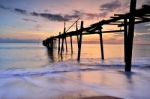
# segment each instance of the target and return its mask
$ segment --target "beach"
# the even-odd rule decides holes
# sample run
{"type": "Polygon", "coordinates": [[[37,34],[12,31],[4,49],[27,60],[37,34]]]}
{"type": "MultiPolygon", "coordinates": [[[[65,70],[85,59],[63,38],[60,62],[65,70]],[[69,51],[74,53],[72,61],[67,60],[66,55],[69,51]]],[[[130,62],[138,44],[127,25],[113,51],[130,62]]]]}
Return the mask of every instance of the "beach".
{"type": "MultiPolygon", "coordinates": [[[[149,70],[143,70],[135,68],[132,70],[135,72],[129,73],[125,73],[122,69],[118,69],[111,67],[111,68],[95,66],[85,66],[81,65],[79,68],[79,64],[72,62],[63,62],[64,67],[68,68],[68,70],[66,69],[50,70],[50,68],[44,68],[32,71],[28,70],[15,70],[17,71],[13,72],[10,70],[3,72],[1,70],[0,85],[0,98],[3,99],[149,99],[150,95],[149,93],[150,85],[149,87],[150,78],[150,74],[149,70]],[[69,67],[72,65],[72,68],[69,67]]],[[[58,64],[62,64],[61,62],[56,64],[58,67],[58,64]]]]}
{"type": "Polygon", "coordinates": [[[0,99],[150,99],[150,24],[147,22],[150,22],[150,0],[0,0],[0,20],[1,18],[0,27],[0,99]]]}
{"type": "MultiPolygon", "coordinates": [[[[0,99],[149,99],[150,95],[149,92],[150,86],[149,81],[150,83],[150,73],[148,57],[149,57],[147,53],[149,49],[145,49],[144,54],[136,54],[136,58],[133,65],[131,73],[124,73],[123,54],[115,54],[108,50],[105,51],[105,61],[100,61],[100,57],[95,50],[90,47],[92,46],[98,49],[99,45],[85,45],[85,49],[83,49],[82,55],[82,59],[80,63],[75,60],[76,56],[72,56],[72,60],[70,54],[65,54],[63,60],[59,59],[57,52],[57,50],[52,54],[47,52],[47,49],[43,47],[39,44],[13,44],[12,46],[4,44],[0,49],[1,55],[6,56],[1,58],[1,63],[2,61],[0,72],[0,99]],[[14,53],[15,51],[18,55],[18,56],[14,53]],[[27,53],[33,53],[28,55],[27,53]],[[10,52],[6,53],[3,52],[10,52]]],[[[115,45],[118,49],[122,49],[121,45],[115,45]]],[[[140,47],[138,46],[135,51],[140,51],[140,47]]],[[[114,47],[112,45],[108,45],[104,47],[108,47],[114,47]]],[[[116,51],[115,49],[111,51],[116,51]]],[[[73,54],[76,55],[76,52],[73,54]]],[[[143,45],[141,48],[143,49],[143,45]]]]}

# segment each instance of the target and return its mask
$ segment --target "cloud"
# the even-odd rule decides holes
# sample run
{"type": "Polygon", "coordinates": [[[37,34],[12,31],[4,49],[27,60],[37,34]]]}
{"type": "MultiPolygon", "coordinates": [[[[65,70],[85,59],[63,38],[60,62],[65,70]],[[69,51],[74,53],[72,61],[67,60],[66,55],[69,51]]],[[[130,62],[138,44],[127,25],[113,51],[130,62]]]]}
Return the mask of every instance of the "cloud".
{"type": "Polygon", "coordinates": [[[17,8],[14,8],[16,9],[12,9],[16,12],[21,14],[25,14],[29,13],[25,10],[17,8]]]}
{"type": "Polygon", "coordinates": [[[149,28],[150,30],[150,26],[149,23],[143,23],[135,25],[135,32],[137,33],[141,33],[139,34],[144,33],[149,33],[150,32],[149,28]]]}
{"type": "Polygon", "coordinates": [[[74,19],[81,18],[82,14],[81,12],[77,10],[73,10],[72,12],[73,13],[69,15],[69,14],[64,15],[65,18],[69,19],[73,19],[76,18],[74,19]]]}
{"type": "Polygon", "coordinates": [[[113,15],[115,14],[113,13],[127,13],[129,10],[129,4],[130,2],[129,1],[125,1],[121,2],[120,0],[113,0],[113,1],[105,3],[99,6],[101,7],[99,8],[101,12],[101,16],[103,16],[103,18],[107,18],[113,15]]]}
{"type": "Polygon", "coordinates": [[[69,15],[71,19],[72,18],[79,18],[91,20],[93,19],[97,19],[101,17],[104,17],[108,14],[106,12],[98,13],[90,13],[76,10],[71,11],[74,13],[71,15],[69,15]]]}
{"type": "Polygon", "coordinates": [[[0,9],[9,10],[11,9],[0,4],[0,9]]]}
{"type": "Polygon", "coordinates": [[[24,18],[21,20],[28,22],[38,22],[36,20],[24,18]]]}
{"type": "Polygon", "coordinates": [[[0,4],[0,9],[11,11],[13,11],[17,13],[23,14],[27,14],[29,13],[25,10],[18,8],[11,8],[4,6],[0,4]]]}
{"type": "MultiPolygon", "coordinates": [[[[48,20],[53,21],[59,21],[57,22],[65,21],[69,21],[71,20],[80,18],[85,19],[91,19],[89,20],[93,19],[97,18],[96,19],[100,17],[104,17],[108,14],[106,12],[98,13],[89,13],[76,10],[73,10],[71,14],[67,14],[63,15],[61,14],[57,14],[45,12],[41,13],[37,12],[30,12],[26,10],[18,8],[9,8],[2,5],[0,5],[0,9],[8,10],[11,11],[21,14],[26,15],[30,15],[36,17],[41,17],[48,20]]],[[[35,21],[27,19],[22,19],[25,21],[30,21],[35,22],[35,21]]]]}
{"type": "Polygon", "coordinates": [[[35,12],[31,12],[30,14],[34,16],[39,16],[39,14],[35,12]]]}
{"type": "Polygon", "coordinates": [[[100,10],[105,11],[113,11],[117,9],[122,6],[120,1],[118,0],[116,0],[102,5],[100,6],[100,10]]]}
{"type": "MultiPolygon", "coordinates": [[[[101,12],[93,13],[87,12],[76,10],[72,10],[72,13],[68,14],[63,14],[51,13],[45,12],[45,11],[41,13],[42,12],[33,11],[35,12],[30,12],[24,9],[16,8],[9,8],[2,5],[0,5],[0,8],[6,10],[12,11],[20,14],[33,16],[36,17],[41,17],[50,21],[55,21],[60,22],[65,21],[69,21],[80,18],[84,20],[84,19],[91,20],[95,19],[104,18],[111,14],[111,12],[121,7],[122,6],[121,2],[118,1],[120,0],[114,0],[116,1],[109,2],[104,4],[100,6],[101,12]]],[[[28,20],[23,20],[26,21],[30,21],[28,20]]]]}
{"type": "Polygon", "coordinates": [[[104,17],[108,14],[104,12],[100,13],[83,13],[83,16],[87,19],[97,19],[101,17],[104,17]]]}
{"type": "Polygon", "coordinates": [[[46,13],[38,13],[37,12],[38,16],[40,16],[49,20],[54,21],[68,21],[72,19],[70,18],[64,17],[64,16],[60,14],[56,14],[46,13]]]}
{"type": "Polygon", "coordinates": [[[75,18],[74,15],[65,15],[65,16],[60,14],[46,13],[32,12],[30,12],[26,10],[18,8],[9,8],[2,5],[0,5],[0,9],[12,11],[17,13],[25,15],[29,15],[33,16],[40,17],[53,21],[68,21],[73,19],[71,18],[75,18]]]}
{"type": "Polygon", "coordinates": [[[45,13],[31,12],[30,11],[30,15],[35,16],[35,17],[39,16],[52,21],[69,21],[70,19],[65,18],[63,15],[59,14],[45,13]]]}

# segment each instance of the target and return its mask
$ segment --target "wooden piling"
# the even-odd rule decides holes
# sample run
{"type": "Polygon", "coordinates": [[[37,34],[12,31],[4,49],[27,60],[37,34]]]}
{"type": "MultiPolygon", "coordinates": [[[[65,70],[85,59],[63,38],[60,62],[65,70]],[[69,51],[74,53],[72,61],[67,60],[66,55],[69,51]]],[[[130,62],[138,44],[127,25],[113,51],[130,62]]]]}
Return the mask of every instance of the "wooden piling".
{"type": "MultiPolygon", "coordinates": [[[[77,39],[78,49],[79,47],[79,37],[77,32],[77,39]]],[[[78,20],[76,23],[76,32],[78,29],[78,20]]]]}
{"type": "Polygon", "coordinates": [[[66,37],[64,38],[66,47],[66,52],[68,52],[67,40],[66,37]]]}
{"type": "Polygon", "coordinates": [[[52,38],[49,43],[49,44],[48,48],[52,51],[53,51],[54,43],[53,45],[54,40],[52,38]]]}
{"type": "MultiPolygon", "coordinates": [[[[60,52],[60,36],[58,39],[58,55],[60,52]]],[[[61,34],[59,31],[59,36],[61,34]]]]}
{"type": "Polygon", "coordinates": [[[102,27],[100,27],[100,34],[99,32],[100,38],[100,42],[101,54],[101,59],[104,60],[104,55],[103,42],[102,31],[102,27]]]}
{"type": "Polygon", "coordinates": [[[67,28],[64,28],[64,32],[62,38],[61,51],[61,56],[64,51],[64,41],[66,37],[66,34],[65,36],[66,33],[65,34],[66,29],[67,28]]]}
{"type": "Polygon", "coordinates": [[[125,18],[124,21],[124,61],[126,64],[127,56],[127,39],[128,31],[127,18],[125,18]]]}
{"type": "Polygon", "coordinates": [[[67,40],[66,37],[64,38],[66,47],[66,52],[68,52],[67,40]]]}
{"type": "Polygon", "coordinates": [[[81,26],[80,30],[79,35],[78,48],[78,56],[77,60],[80,61],[81,50],[82,38],[83,26],[83,21],[81,21],[81,26]]]}
{"type": "Polygon", "coordinates": [[[78,29],[78,20],[76,23],[76,32],[78,29]]]}
{"type": "Polygon", "coordinates": [[[136,0],[131,0],[130,6],[130,10],[129,25],[128,32],[127,41],[128,39],[127,45],[126,45],[128,49],[127,50],[127,57],[125,65],[125,70],[126,72],[130,72],[131,70],[132,55],[133,44],[134,32],[135,17],[136,5],[136,0]]]}
{"type": "Polygon", "coordinates": [[[64,37],[66,48],[66,52],[68,52],[67,42],[66,35],[65,36],[66,32],[66,22],[64,20],[64,37]]]}
{"type": "Polygon", "coordinates": [[[62,37],[61,51],[60,53],[62,56],[64,49],[64,37],[62,37]]]}
{"type": "MultiPolygon", "coordinates": [[[[67,39],[66,39],[66,35],[65,35],[66,34],[66,29],[64,24],[64,40],[65,40],[65,45],[66,45],[66,52],[68,52],[68,47],[67,47],[67,39]]],[[[65,24],[65,23],[64,23],[65,24]]]]}
{"type": "Polygon", "coordinates": [[[73,49],[72,40],[72,36],[70,36],[70,40],[71,48],[71,54],[73,54],[73,49]]]}

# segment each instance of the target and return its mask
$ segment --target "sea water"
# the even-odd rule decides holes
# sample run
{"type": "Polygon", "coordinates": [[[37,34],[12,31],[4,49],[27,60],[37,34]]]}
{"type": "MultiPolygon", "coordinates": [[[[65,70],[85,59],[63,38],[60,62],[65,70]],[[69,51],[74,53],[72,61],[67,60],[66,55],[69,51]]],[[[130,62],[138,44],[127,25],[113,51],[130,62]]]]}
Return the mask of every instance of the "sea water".
{"type": "MultiPolygon", "coordinates": [[[[54,48],[54,52],[52,53],[45,48],[41,43],[0,43],[0,69],[14,69],[25,68],[23,69],[32,68],[39,68],[44,67],[48,65],[53,64],[54,62],[71,60],[76,61],[77,57],[77,44],[74,44],[73,47],[73,54],[71,54],[70,49],[70,44],[68,44],[68,52],[64,51],[63,57],[61,58],[59,57],[57,48],[54,48]]],[[[124,65],[124,46],[121,44],[104,44],[104,55],[105,59],[103,62],[101,59],[101,54],[100,45],[98,44],[84,44],[82,45],[81,54],[81,63],[84,63],[100,65],[124,65]]],[[[133,65],[140,66],[149,66],[150,64],[150,52],[149,54],[150,49],[150,45],[134,45],[133,52],[133,57],[132,62],[133,60],[133,65]]]]}
{"type": "Polygon", "coordinates": [[[16,99],[20,98],[23,99],[54,99],[74,99],[91,96],[97,96],[102,95],[114,96],[123,98],[128,99],[149,99],[150,97],[149,88],[150,90],[150,72],[149,68],[150,64],[150,52],[149,54],[150,46],[148,45],[134,45],[133,52],[133,67],[131,73],[124,73],[124,46],[120,44],[104,44],[104,53],[105,59],[103,62],[101,59],[100,44],[83,44],[81,51],[81,63],[77,62],[77,44],[74,44],[73,49],[74,51],[72,55],[70,52],[70,48],[68,43],[68,52],[64,51],[63,57],[59,56],[58,53],[57,46],[54,50],[53,53],[39,43],[1,43],[0,46],[0,98],[5,99],[16,99]]]}

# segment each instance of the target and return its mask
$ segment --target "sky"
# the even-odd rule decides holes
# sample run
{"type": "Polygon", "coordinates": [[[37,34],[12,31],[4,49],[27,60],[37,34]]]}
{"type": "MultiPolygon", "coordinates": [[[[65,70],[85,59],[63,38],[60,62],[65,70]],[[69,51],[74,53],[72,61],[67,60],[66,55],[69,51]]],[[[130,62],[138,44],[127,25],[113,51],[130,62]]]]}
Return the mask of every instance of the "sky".
{"type": "MultiPolygon", "coordinates": [[[[64,22],[65,21],[66,22],[66,26],[67,28],[75,21],[79,18],[85,22],[84,27],[86,27],[93,23],[97,22],[104,19],[107,19],[117,13],[123,14],[129,11],[129,6],[130,0],[0,0],[0,42],[3,41],[12,41],[14,40],[19,42],[19,40],[26,41],[41,41],[51,36],[57,35],[60,33],[58,32],[63,32],[64,22]]],[[[135,43],[142,44],[150,44],[150,23],[144,23],[142,24],[136,25],[135,32],[135,43]]],[[[118,43],[123,42],[123,33],[115,33],[111,34],[105,34],[104,37],[104,42],[107,43],[118,43]]],[[[98,42],[99,38],[98,34],[93,36],[88,36],[84,37],[84,41],[91,42],[98,42]]],[[[137,8],[139,8],[144,4],[150,5],[150,0],[137,0],[137,8]]],[[[117,27],[105,26],[105,30],[112,30],[110,29],[115,28],[117,27]]],[[[75,30],[74,26],[71,30],[75,30]]],[[[79,28],[79,23],[78,26],[79,28]]]]}

